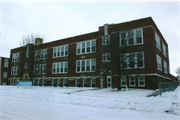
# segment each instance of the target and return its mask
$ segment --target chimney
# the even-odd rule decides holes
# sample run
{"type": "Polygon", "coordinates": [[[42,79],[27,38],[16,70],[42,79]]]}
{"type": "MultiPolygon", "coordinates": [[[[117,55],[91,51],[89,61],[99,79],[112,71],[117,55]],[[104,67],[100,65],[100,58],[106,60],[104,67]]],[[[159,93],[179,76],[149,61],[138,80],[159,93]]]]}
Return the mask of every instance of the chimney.
{"type": "Polygon", "coordinates": [[[105,36],[108,35],[108,24],[104,24],[104,34],[105,36]]]}
{"type": "Polygon", "coordinates": [[[35,45],[39,45],[43,43],[43,39],[41,38],[36,38],[35,41],[35,45]]]}

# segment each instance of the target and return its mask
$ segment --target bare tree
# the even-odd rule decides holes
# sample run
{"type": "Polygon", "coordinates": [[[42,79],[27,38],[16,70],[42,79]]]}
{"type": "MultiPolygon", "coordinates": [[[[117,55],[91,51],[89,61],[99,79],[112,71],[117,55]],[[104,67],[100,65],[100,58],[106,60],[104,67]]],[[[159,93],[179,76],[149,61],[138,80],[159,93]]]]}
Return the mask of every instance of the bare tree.
{"type": "MultiPolygon", "coordinates": [[[[143,54],[139,53],[135,54],[128,54],[128,51],[131,51],[132,48],[126,48],[128,47],[127,43],[129,44],[133,44],[133,40],[134,34],[132,30],[128,29],[128,28],[126,25],[125,27],[120,29],[124,30],[120,33],[121,32],[112,32],[111,34],[103,36],[104,37],[98,39],[102,39],[102,44],[98,46],[96,54],[96,58],[100,60],[102,59],[102,61],[100,65],[97,66],[99,66],[98,70],[100,75],[104,78],[104,77],[110,75],[108,76],[114,77],[112,76],[117,76],[118,82],[118,86],[115,86],[119,89],[117,90],[121,90],[121,77],[125,75],[126,77],[128,74],[126,70],[125,70],[127,67],[132,68],[136,68],[137,70],[142,63],[138,61],[142,60],[143,54]],[[127,61],[128,59],[128,63],[127,61]]],[[[97,40],[100,41],[101,41],[101,40],[97,40]]],[[[114,31],[116,31],[115,29],[114,31]]]]}
{"type": "Polygon", "coordinates": [[[28,79],[32,80],[39,74],[45,71],[41,69],[47,66],[44,66],[40,64],[41,62],[40,60],[47,57],[47,51],[41,50],[36,50],[35,48],[36,42],[35,44],[36,40],[37,39],[41,39],[42,41],[42,37],[40,37],[40,34],[33,35],[35,34],[31,33],[31,35],[23,36],[23,37],[19,43],[21,44],[19,45],[24,47],[24,52],[25,50],[23,57],[22,55],[22,59],[21,64],[22,64],[20,70],[21,68],[21,74],[23,74],[23,79],[26,80],[30,80],[28,79]],[[45,54],[43,53],[46,52],[45,54]]]}
{"type": "Polygon", "coordinates": [[[176,70],[176,72],[180,78],[180,68],[179,66],[176,70]]]}
{"type": "Polygon", "coordinates": [[[40,33],[35,34],[31,33],[30,35],[23,36],[19,42],[20,47],[21,46],[24,46],[28,44],[34,44],[35,46],[35,40],[36,38],[40,38],[44,39],[44,36],[40,35],[40,33]]]}

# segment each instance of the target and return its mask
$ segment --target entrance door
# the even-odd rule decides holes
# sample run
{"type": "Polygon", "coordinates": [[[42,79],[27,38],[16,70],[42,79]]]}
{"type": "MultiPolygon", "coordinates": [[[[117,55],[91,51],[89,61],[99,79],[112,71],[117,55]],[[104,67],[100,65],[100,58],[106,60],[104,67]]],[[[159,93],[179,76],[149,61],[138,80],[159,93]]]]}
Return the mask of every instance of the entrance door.
{"type": "Polygon", "coordinates": [[[105,79],[105,87],[111,87],[111,77],[110,76],[106,76],[105,79]]]}

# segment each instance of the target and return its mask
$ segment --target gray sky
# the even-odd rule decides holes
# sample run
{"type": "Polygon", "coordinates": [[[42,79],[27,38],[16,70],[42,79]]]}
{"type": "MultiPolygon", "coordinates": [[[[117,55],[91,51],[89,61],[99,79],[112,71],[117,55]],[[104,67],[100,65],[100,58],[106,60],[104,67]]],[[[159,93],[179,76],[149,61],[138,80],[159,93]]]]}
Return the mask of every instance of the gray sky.
{"type": "Polygon", "coordinates": [[[172,2],[171,1],[147,2],[124,2],[116,0],[111,1],[103,0],[107,2],[103,2],[96,0],[92,0],[95,2],[82,2],[78,1],[74,2],[71,1],[67,2],[58,1],[44,2],[41,0],[38,2],[22,2],[15,0],[16,2],[2,0],[1,5],[1,25],[0,56],[9,57],[10,55],[10,49],[14,48],[19,47],[19,42],[23,36],[28,34],[35,33],[33,34],[39,33],[45,37],[44,42],[48,42],[56,40],[83,34],[91,32],[98,31],[98,27],[103,25],[106,23],[119,23],[133,20],[151,16],[161,32],[169,46],[170,66],[170,74],[177,75],[175,71],[178,66],[180,66],[180,28],[179,30],[180,22],[180,1],[176,1],[172,2]]]}

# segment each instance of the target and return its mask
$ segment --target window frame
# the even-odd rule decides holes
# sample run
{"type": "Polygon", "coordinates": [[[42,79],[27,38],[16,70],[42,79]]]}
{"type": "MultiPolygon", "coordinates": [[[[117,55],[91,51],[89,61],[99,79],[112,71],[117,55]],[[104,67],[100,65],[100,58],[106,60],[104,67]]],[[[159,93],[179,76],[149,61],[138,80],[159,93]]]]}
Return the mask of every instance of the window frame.
{"type": "Polygon", "coordinates": [[[126,31],[119,32],[119,45],[120,47],[131,46],[144,44],[143,41],[143,29],[141,28],[139,29],[135,29],[130,31],[131,32],[124,32],[126,31]],[[138,37],[142,37],[141,38],[141,43],[136,42],[138,41],[138,37]],[[133,44],[130,44],[130,39],[129,38],[133,39],[133,44]],[[129,33],[130,34],[133,33],[133,36],[132,37],[128,37],[129,33]],[[138,35],[137,31],[139,31],[140,29],[140,36],[138,35]],[[122,38],[122,34],[125,34],[125,38],[122,38]],[[125,44],[122,45],[122,41],[125,40],[124,44],[125,42],[125,44]]]}
{"type": "Polygon", "coordinates": [[[134,76],[129,76],[129,86],[134,87],[136,86],[136,77],[134,76]],[[134,80],[134,85],[131,85],[132,79],[130,78],[134,78],[134,79],[133,82],[134,80]]]}
{"type": "Polygon", "coordinates": [[[141,87],[145,87],[145,76],[138,76],[138,86],[141,87]],[[141,81],[140,77],[144,77],[143,78],[144,85],[140,85],[140,83],[142,80],[141,81]]]}
{"type": "Polygon", "coordinates": [[[126,76],[122,76],[121,79],[121,86],[125,86],[126,86],[126,85],[125,81],[126,80],[127,80],[127,77],[126,76]],[[123,78],[125,78],[125,79],[124,81],[123,78]],[[124,85],[122,83],[124,82],[124,85]]]}
{"type": "Polygon", "coordinates": [[[110,62],[110,53],[108,52],[106,53],[102,53],[102,62],[110,62]]]}
{"type": "Polygon", "coordinates": [[[84,59],[82,60],[76,60],[76,73],[89,72],[95,72],[96,71],[96,59],[84,59]],[[91,70],[87,71],[87,61],[90,61],[90,65],[89,64],[88,66],[90,66],[90,69],[91,70]],[[82,71],[82,66],[84,69],[84,71],[82,71]],[[84,64],[83,66],[82,64],[83,62],[84,64]],[[78,64],[79,62],[80,64],[78,64]],[[93,70],[94,68],[95,70],[93,70]],[[79,68],[81,69],[78,69],[79,68]]]}
{"type": "Polygon", "coordinates": [[[157,54],[156,53],[156,58],[157,68],[158,70],[162,71],[162,58],[157,54]],[[160,63],[159,64],[159,62],[160,62],[160,63]]]}
{"type": "Polygon", "coordinates": [[[61,45],[63,46],[59,46],[53,47],[53,58],[66,57],[68,56],[69,46],[70,45],[61,45]]]}
{"type": "Polygon", "coordinates": [[[62,62],[56,62],[52,63],[52,74],[64,74],[68,73],[68,61],[64,61],[62,62]],[[58,70],[59,68],[59,72],[58,70]],[[58,65],[58,66],[57,67],[57,65],[58,65]],[[66,72],[66,70],[67,70],[67,71],[66,72]]]}
{"type": "Polygon", "coordinates": [[[108,45],[108,41],[110,45],[110,35],[104,35],[106,36],[102,36],[102,45],[108,45]]]}
{"type": "Polygon", "coordinates": [[[76,55],[88,54],[96,52],[96,40],[94,39],[92,40],[85,41],[77,43],[76,44],[76,55]],[[90,43],[90,46],[86,45],[89,43],[90,43]],[[88,47],[89,49],[91,51],[88,51],[88,47]],[[94,42],[94,46],[93,44],[94,42]]]}

